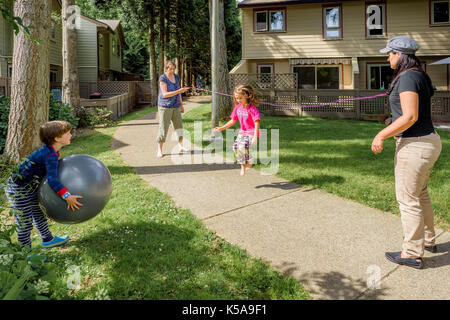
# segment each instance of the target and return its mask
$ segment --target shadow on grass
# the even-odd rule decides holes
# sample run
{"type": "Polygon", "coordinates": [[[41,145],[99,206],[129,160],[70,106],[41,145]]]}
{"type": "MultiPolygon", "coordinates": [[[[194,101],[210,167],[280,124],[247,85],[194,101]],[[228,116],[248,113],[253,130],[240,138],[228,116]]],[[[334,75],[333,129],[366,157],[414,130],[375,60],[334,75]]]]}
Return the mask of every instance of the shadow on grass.
{"type": "MultiPolygon", "coordinates": [[[[105,268],[100,286],[107,288],[107,294],[112,299],[224,299],[266,299],[283,297],[287,291],[285,287],[278,287],[271,270],[260,262],[248,263],[248,258],[234,250],[225,250],[220,240],[206,241],[207,235],[197,234],[190,230],[169,224],[143,221],[138,222],[117,224],[105,217],[104,225],[110,224],[111,228],[91,233],[70,244],[82,248],[81,253],[71,252],[64,254],[64,258],[75,261],[80,253],[82,260],[94,265],[104,264],[105,268]]],[[[94,284],[89,290],[93,296],[98,289],[94,284]]]]}
{"type": "Polygon", "coordinates": [[[295,183],[299,184],[310,185],[318,188],[326,184],[328,185],[331,184],[341,184],[345,182],[345,180],[342,176],[332,175],[314,175],[311,177],[300,177],[293,180],[295,183]]]}

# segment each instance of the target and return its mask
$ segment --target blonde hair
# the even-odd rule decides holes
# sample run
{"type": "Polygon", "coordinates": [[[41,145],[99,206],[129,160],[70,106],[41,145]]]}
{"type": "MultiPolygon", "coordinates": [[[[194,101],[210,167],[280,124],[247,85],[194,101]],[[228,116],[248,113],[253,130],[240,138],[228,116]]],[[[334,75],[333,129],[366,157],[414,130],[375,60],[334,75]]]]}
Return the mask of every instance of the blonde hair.
{"type": "Polygon", "coordinates": [[[257,106],[257,105],[259,101],[257,97],[257,93],[251,86],[247,85],[239,85],[234,89],[233,96],[234,103],[236,106],[237,102],[234,95],[238,94],[246,96],[248,104],[251,105],[257,106]]]}
{"type": "Polygon", "coordinates": [[[164,70],[168,70],[167,69],[170,65],[174,67],[175,68],[176,68],[176,64],[172,61],[171,60],[167,60],[165,63],[164,68],[164,70]]]}

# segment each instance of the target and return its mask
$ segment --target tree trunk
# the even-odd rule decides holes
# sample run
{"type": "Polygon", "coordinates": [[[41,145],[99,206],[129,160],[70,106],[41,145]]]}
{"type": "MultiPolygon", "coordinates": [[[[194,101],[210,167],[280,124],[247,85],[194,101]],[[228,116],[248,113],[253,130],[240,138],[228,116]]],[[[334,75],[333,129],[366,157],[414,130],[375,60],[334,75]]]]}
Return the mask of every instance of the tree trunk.
{"type": "MultiPolygon", "coordinates": [[[[209,0],[210,9],[211,49],[211,58],[212,60],[211,69],[212,92],[228,93],[228,78],[227,55],[225,35],[224,10],[224,0],[209,0]]],[[[212,95],[212,115],[211,124],[213,128],[219,125],[219,118],[224,118],[229,114],[232,105],[229,97],[222,96],[214,93],[212,95]]]]}
{"type": "Polygon", "coordinates": [[[63,50],[63,70],[62,93],[62,99],[63,103],[67,103],[73,108],[78,116],[80,108],[80,97],[77,55],[77,32],[74,24],[67,21],[73,13],[69,7],[75,5],[75,0],[62,0],[62,28],[63,50]]]}
{"type": "Polygon", "coordinates": [[[184,59],[181,55],[178,59],[178,65],[179,70],[178,70],[180,78],[180,86],[183,87],[187,85],[185,85],[184,70],[184,59]]]}
{"type": "Polygon", "coordinates": [[[166,62],[171,59],[170,58],[168,54],[169,53],[170,45],[170,15],[171,11],[172,11],[170,7],[171,5],[171,1],[167,2],[165,2],[166,4],[165,17],[165,23],[164,34],[165,38],[164,45],[164,57],[165,57],[164,61],[166,62]]]}
{"type": "Polygon", "coordinates": [[[152,104],[154,107],[157,103],[158,91],[158,83],[156,61],[155,38],[155,34],[154,29],[155,23],[154,10],[152,6],[148,11],[149,27],[149,39],[150,55],[149,68],[151,84],[152,104]]]}
{"type": "Polygon", "coordinates": [[[164,72],[164,42],[165,36],[164,38],[165,31],[164,20],[165,22],[164,15],[165,15],[164,4],[161,0],[160,2],[159,15],[159,27],[160,31],[159,32],[159,52],[158,56],[159,62],[159,75],[162,75],[164,72]]]}
{"type": "Polygon", "coordinates": [[[8,131],[5,152],[13,161],[19,161],[41,145],[39,137],[39,127],[48,120],[49,106],[49,47],[51,2],[47,1],[23,0],[16,0],[14,4],[14,16],[20,17],[26,26],[33,26],[30,30],[32,37],[39,40],[40,44],[33,42],[21,30],[14,38],[13,61],[11,103],[8,131]]]}

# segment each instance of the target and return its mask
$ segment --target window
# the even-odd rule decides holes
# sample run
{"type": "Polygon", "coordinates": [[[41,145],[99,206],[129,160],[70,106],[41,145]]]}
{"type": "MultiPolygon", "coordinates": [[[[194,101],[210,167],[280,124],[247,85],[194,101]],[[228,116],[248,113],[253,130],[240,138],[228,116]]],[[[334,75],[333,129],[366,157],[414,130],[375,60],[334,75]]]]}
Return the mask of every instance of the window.
{"type": "Polygon", "coordinates": [[[50,73],[50,82],[56,82],[57,80],[57,71],[53,70],[51,70],[50,73]]]}
{"type": "Polygon", "coordinates": [[[112,52],[113,54],[117,54],[117,46],[115,37],[113,37],[112,40],[112,52]]]}
{"type": "Polygon", "coordinates": [[[271,9],[273,10],[255,11],[254,14],[254,19],[255,23],[254,30],[257,32],[281,32],[285,31],[285,9],[271,9]]]}
{"type": "Polygon", "coordinates": [[[51,21],[51,39],[55,40],[56,36],[56,26],[54,21],[51,21]]]}
{"type": "Polygon", "coordinates": [[[7,65],[7,77],[12,77],[12,65],[13,64],[9,63],[7,65]]]}
{"type": "Polygon", "coordinates": [[[324,21],[323,27],[324,39],[341,39],[342,37],[341,11],[340,5],[335,7],[323,7],[323,23],[324,21]]]}
{"type": "Polygon", "coordinates": [[[120,56],[121,55],[120,44],[121,43],[117,43],[116,48],[117,46],[117,55],[120,56]]]}
{"type": "Polygon", "coordinates": [[[431,12],[432,24],[448,24],[450,23],[449,10],[450,5],[450,1],[432,1],[431,6],[431,12]]]}
{"type": "Polygon", "coordinates": [[[366,34],[368,38],[386,37],[385,4],[368,4],[366,7],[366,34]]]}
{"type": "Polygon", "coordinates": [[[100,34],[98,35],[98,39],[99,47],[102,48],[103,48],[104,42],[103,38],[104,39],[102,34],[100,34]]]}
{"type": "Polygon", "coordinates": [[[257,67],[259,81],[264,84],[264,83],[269,84],[272,82],[272,75],[274,71],[274,65],[272,64],[258,64],[257,67]]]}
{"type": "Polygon", "coordinates": [[[392,80],[393,76],[393,69],[391,69],[390,65],[381,64],[379,65],[371,64],[368,65],[369,71],[369,89],[375,89],[384,90],[388,88],[392,80]]]}
{"type": "Polygon", "coordinates": [[[300,67],[293,67],[293,72],[298,74],[298,89],[307,89],[311,90],[320,89],[339,89],[340,81],[339,67],[317,66],[304,66],[300,67]]]}

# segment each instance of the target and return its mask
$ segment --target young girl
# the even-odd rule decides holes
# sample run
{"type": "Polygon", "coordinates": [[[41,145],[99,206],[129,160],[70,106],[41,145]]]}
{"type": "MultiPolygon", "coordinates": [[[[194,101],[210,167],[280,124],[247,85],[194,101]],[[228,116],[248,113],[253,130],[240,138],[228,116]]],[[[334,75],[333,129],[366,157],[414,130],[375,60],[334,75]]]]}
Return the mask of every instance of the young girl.
{"type": "Polygon", "coordinates": [[[237,161],[241,166],[240,176],[244,176],[246,171],[250,169],[254,161],[253,158],[249,152],[249,146],[257,143],[257,138],[260,137],[260,117],[259,112],[255,106],[258,100],[257,99],[256,94],[252,87],[245,85],[240,85],[235,88],[233,95],[235,107],[230,117],[232,119],[223,126],[214,128],[213,131],[216,132],[224,130],[234,125],[238,119],[241,127],[238,135],[233,147],[237,161]]]}
{"type": "Polygon", "coordinates": [[[52,235],[48,227],[47,220],[40,207],[38,201],[38,187],[41,181],[46,177],[51,188],[63,199],[67,202],[67,209],[77,210],[82,204],[76,200],[83,196],[71,195],[58,179],[57,175],[58,171],[58,166],[59,150],[64,146],[70,144],[72,126],[67,121],[51,121],[44,124],[40,127],[40,138],[43,144],[40,148],[35,151],[13,171],[8,179],[5,189],[8,198],[14,211],[17,228],[18,241],[24,246],[31,246],[30,234],[34,223],[42,239],[42,248],[49,248],[62,245],[69,241],[68,236],[58,237],[52,235]]]}

